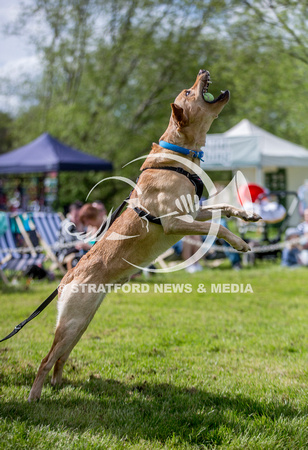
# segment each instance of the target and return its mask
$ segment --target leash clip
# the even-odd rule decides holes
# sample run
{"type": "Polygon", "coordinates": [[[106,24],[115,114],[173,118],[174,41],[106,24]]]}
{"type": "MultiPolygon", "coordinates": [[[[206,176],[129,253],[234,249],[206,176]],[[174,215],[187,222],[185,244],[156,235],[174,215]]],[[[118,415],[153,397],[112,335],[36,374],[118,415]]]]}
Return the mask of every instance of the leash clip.
{"type": "Polygon", "coordinates": [[[204,152],[202,151],[189,150],[189,151],[193,157],[193,158],[197,158],[204,162],[204,159],[202,159],[204,155],[204,152]]]}

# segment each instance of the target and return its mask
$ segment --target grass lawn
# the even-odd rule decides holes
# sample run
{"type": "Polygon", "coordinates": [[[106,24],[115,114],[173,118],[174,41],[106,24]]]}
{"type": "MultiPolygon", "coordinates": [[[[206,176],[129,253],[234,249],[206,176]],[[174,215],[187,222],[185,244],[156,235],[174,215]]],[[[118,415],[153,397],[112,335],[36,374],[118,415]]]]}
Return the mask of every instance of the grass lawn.
{"type": "MultiPolygon", "coordinates": [[[[55,301],[16,336],[0,345],[0,448],[7,449],[132,449],[212,449],[216,448],[245,449],[308,449],[308,367],[307,363],[308,273],[306,269],[290,270],[273,265],[262,265],[237,272],[227,269],[206,269],[201,273],[190,275],[184,272],[151,277],[148,294],[137,294],[119,292],[108,295],[85,334],[73,352],[64,370],[64,382],[61,388],[51,389],[49,376],[45,384],[40,403],[28,404],[26,400],[40,362],[49,349],[52,340],[56,313],[55,301]],[[250,283],[254,293],[211,293],[211,283],[250,283]],[[155,289],[161,283],[180,283],[191,284],[191,293],[155,293],[155,289]],[[201,283],[207,292],[197,292],[201,283]]],[[[28,291],[18,288],[7,288],[1,292],[0,336],[4,336],[39,305],[55,287],[56,283],[34,282],[28,291]]],[[[145,278],[132,283],[147,283],[145,278]]]]}

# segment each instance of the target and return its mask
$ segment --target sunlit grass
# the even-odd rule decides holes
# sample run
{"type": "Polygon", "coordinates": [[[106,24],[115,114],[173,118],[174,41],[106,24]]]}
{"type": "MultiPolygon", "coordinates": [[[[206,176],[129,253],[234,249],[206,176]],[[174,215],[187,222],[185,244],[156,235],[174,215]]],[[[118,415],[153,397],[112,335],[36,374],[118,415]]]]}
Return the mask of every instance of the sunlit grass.
{"type": "MultiPolygon", "coordinates": [[[[183,272],[150,278],[148,294],[113,293],[107,296],[86,333],[72,353],[64,371],[64,383],[62,389],[51,389],[49,376],[45,384],[40,403],[30,404],[26,402],[38,365],[49,349],[52,340],[56,315],[55,302],[11,340],[2,343],[0,349],[1,368],[0,377],[0,448],[99,448],[185,449],[210,448],[257,449],[280,448],[295,449],[308,447],[307,348],[308,296],[307,270],[286,270],[271,264],[237,272],[227,269],[206,270],[193,276],[183,272]],[[251,285],[253,293],[211,293],[211,283],[251,285]],[[184,283],[191,286],[192,293],[155,293],[155,285],[161,283],[184,283]],[[199,292],[201,284],[206,292],[199,292]]],[[[1,293],[1,337],[6,334],[38,306],[57,285],[37,282],[27,291],[18,288],[7,289],[1,293]]],[[[147,279],[137,279],[132,283],[147,283],[147,279]]]]}

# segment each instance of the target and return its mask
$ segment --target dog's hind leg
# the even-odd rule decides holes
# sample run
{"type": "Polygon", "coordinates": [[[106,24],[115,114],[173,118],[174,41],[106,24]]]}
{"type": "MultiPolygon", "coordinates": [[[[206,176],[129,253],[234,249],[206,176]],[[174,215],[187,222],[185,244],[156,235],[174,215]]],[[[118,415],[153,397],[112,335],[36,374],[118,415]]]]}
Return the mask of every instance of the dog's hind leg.
{"type": "Polygon", "coordinates": [[[80,337],[78,335],[78,339],[75,340],[73,344],[56,362],[54,366],[53,375],[52,374],[51,384],[52,386],[61,385],[62,381],[62,376],[64,365],[66,362],[72,350],[77,343],[80,337]]]}
{"type": "Polygon", "coordinates": [[[71,352],[75,346],[78,342],[83,333],[83,331],[81,331],[76,337],[68,349],[68,350],[64,352],[60,358],[55,362],[54,367],[51,383],[52,386],[61,385],[62,381],[62,376],[64,365],[66,362],[71,352]]]}
{"type": "Polygon", "coordinates": [[[66,352],[64,352],[60,358],[55,363],[52,377],[51,382],[52,386],[59,385],[62,383],[62,376],[64,364],[65,364],[71,352],[75,346],[78,342],[85,330],[86,329],[82,329],[75,337],[75,338],[66,352]]]}
{"type": "Polygon", "coordinates": [[[52,382],[53,384],[61,382],[63,366],[71,351],[77,343],[86,329],[93,317],[103,298],[102,295],[95,295],[87,293],[82,295],[70,293],[64,300],[62,298],[59,304],[59,316],[54,341],[48,354],[42,361],[28,398],[29,401],[39,400],[45,378],[54,365],[56,364],[52,382]]]}
{"type": "Polygon", "coordinates": [[[32,401],[40,399],[41,392],[45,378],[53,366],[56,362],[68,349],[71,345],[71,340],[68,333],[64,331],[59,327],[57,327],[54,340],[50,350],[46,357],[42,361],[37,374],[29,395],[28,401],[32,401]]]}

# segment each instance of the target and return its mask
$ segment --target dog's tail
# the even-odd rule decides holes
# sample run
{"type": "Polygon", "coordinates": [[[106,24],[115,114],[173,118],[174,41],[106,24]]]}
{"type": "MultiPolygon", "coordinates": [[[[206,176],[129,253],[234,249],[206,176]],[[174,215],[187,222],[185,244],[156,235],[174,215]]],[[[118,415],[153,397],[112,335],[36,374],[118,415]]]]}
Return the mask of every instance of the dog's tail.
{"type": "Polygon", "coordinates": [[[2,342],[10,338],[16,334],[29,322],[42,312],[48,305],[56,296],[58,293],[58,286],[43,303],[26,319],[16,326],[15,327],[12,332],[5,337],[0,342],[2,342]]]}

